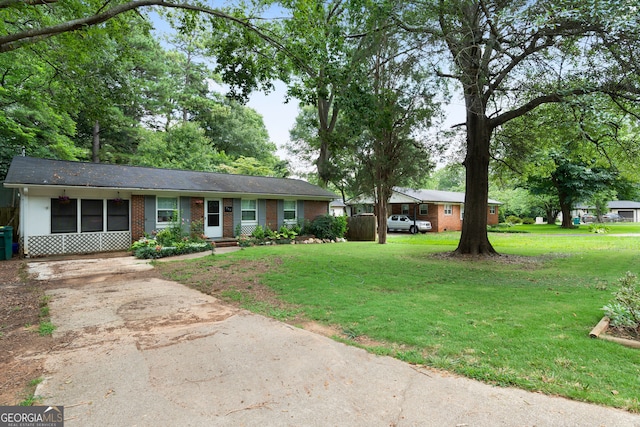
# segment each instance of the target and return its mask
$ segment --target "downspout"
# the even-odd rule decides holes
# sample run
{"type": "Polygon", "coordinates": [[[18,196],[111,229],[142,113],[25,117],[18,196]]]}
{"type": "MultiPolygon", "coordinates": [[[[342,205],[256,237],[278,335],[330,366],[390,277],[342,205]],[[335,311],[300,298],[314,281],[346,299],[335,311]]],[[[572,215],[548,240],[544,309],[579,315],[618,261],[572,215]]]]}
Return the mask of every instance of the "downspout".
{"type": "Polygon", "coordinates": [[[27,211],[26,206],[28,203],[28,188],[24,187],[20,192],[20,196],[19,207],[20,211],[19,214],[19,218],[18,235],[23,237],[22,250],[23,256],[28,256],[29,250],[28,237],[27,226],[27,222],[25,216],[27,211]]]}

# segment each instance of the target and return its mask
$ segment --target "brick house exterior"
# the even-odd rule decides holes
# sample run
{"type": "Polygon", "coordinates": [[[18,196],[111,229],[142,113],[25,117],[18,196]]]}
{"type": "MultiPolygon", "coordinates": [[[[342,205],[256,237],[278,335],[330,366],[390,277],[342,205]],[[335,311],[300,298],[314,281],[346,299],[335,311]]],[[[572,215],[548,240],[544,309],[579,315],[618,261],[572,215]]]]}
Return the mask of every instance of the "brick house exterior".
{"type": "MultiPolygon", "coordinates": [[[[432,232],[461,231],[464,217],[464,193],[433,190],[416,190],[396,187],[394,190],[388,206],[389,215],[405,214],[418,220],[426,220],[431,222],[432,232]]],[[[373,212],[373,200],[364,198],[360,198],[348,202],[352,209],[352,214],[363,212],[373,212]]],[[[499,223],[498,215],[500,202],[489,199],[487,221],[488,225],[494,225],[499,223]]]]}
{"type": "Polygon", "coordinates": [[[249,233],[258,226],[274,229],[309,220],[329,213],[329,203],[339,196],[302,180],[279,178],[223,174],[215,173],[53,160],[24,157],[14,157],[4,184],[7,188],[17,188],[20,196],[19,244],[24,255],[35,256],[74,253],[89,253],[128,249],[132,242],[145,235],[169,226],[178,218],[185,232],[197,231],[214,240],[234,238],[238,232],[249,233]]]}

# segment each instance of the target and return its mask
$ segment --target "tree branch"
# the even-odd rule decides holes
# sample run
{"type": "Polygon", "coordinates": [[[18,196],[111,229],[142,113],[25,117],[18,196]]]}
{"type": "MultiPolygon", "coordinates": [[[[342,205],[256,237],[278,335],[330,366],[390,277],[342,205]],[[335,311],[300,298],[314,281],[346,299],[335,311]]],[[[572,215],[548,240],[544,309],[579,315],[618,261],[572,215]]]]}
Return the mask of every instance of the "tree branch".
{"type": "Polygon", "coordinates": [[[526,103],[518,108],[512,109],[489,120],[491,129],[493,129],[513,119],[521,116],[533,110],[541,105],[549,103],[558,103],[563,101],[572,96],[589,94],[603,91],[603,88],[578,88],[570,90],[543,95],[535,98],[526,103]]]}
{"type": "MultiPolygon", "coordinates": [[[[187,3],[173,3],[162,0],[135,0],[130,2],[113,7],[104,12],[85,17],[72,20],[63,23],[42,28],[36,28],[0,37],[0,53],[15,50],[25,45],[63,33],[77,30],[102,23],[120,14],[143,7],[154,6],[190,10],[207,14],[219,18],[231,21],[258,34],[261,38],[281,50],[286,51],[284,46],[249,22],[225,13],[218,10],[187,3]]],[[[6,3],[16,0],[0,0],[6,3]]]]}
{"type": "Polygon", "coordinates": [[[0,9],[11,7],[13,5],[23,3],[32,6],[48,4],[53,3],[55,3],[59,0],[0,0],[0,9]]]}

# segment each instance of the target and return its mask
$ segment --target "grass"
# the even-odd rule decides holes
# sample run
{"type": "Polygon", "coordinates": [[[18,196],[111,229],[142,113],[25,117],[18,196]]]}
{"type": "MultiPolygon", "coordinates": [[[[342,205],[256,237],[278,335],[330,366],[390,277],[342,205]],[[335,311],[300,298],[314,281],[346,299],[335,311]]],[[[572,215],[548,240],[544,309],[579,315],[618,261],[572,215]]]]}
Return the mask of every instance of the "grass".
{"type": "Polygon", "coordinates": [[[39,404],[43,399],[42,397],[34,395],[35,391],[37,387],[44,379],[40,377],[29,381],[25,397],[22,401],[17,404],[20,406],[33,406],[39,404]]]}
{"type": "MultiPolygon", "coordinates": [[[[566,234],[570,235],[581,234],[593,234],[590,228],[590,224],[581,224],[575,228],[571,229],[565,229],[556,224],[520,224],[509,227],[504,227],[505,230],[525,233],[546,234],[566,234]]],[[[596,225],[603,226],[609,229],[608,234],[640,234],[640,223],[612,223],[594,224],[596,225]]]]}
{"type": "MultiPolygon", "coordinates": [[[[363,335],[380,343],[369,348],[373,353],[393,356],[405,361],[444,369],[497,385],[517,387],[640,412],[640,352],[613,343],[590,339],[588,333],[603,315],[602,306],[611,300],[618,279],[627,271],[640,274],[640,238],[614,236],[605,234],[531,233],[524,234],[490,233],[490,240],[498,252],[510,256],[484,260],[464,260],[436,255],[455,249],[460,233],[390,236],[388,244],[360,243],[258,247],[214,258],[217,263],[228,264],[240,259],[271,260],[277,257],[283,262],[262,276],[262,281],[274,290],[282,300],[303,308],[305,318],[334,326],[343,331],[347,342],[363,335]]],[[[258,307],[261,313],[269,312],[265,307],[258,307]]]]}

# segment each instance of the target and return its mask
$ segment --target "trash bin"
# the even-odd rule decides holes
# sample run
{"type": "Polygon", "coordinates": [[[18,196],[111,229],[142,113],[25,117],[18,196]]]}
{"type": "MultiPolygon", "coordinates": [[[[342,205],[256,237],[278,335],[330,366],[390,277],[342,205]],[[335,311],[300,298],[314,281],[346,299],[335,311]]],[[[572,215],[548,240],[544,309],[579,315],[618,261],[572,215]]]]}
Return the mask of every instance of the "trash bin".
{"type": "Polygon", "coordinates": [[[13,227],[11,226],[4,226],[0,228],[0,260],[10,260],[12,257],[12,249],[13,227]]]}
{"type": "Polygon", "coordinates": [[[580,225],[580,218],[578,217],[574,217],[573,220],[573,225],[580,225]]]}

